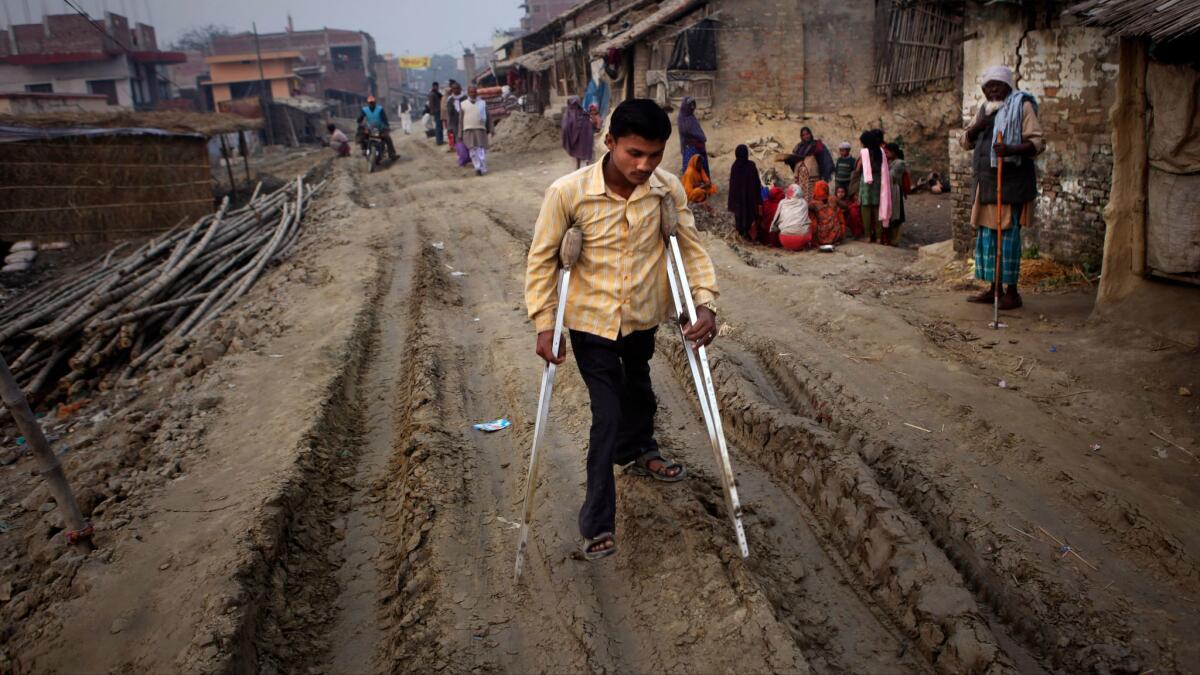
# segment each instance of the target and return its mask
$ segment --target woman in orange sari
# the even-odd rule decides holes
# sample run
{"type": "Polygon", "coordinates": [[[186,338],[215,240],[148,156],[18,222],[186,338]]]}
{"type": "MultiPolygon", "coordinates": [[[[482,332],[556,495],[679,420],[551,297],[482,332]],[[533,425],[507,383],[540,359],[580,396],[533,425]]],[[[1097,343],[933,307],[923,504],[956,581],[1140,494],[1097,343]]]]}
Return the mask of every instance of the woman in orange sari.
{"type": "Polygon", "coordinates": [[[815,183],[813,191],[813,198],[810,204],[810,213],[813,224],[813,237],[816,245],[830,245],[839,243],[844,239],[846,226],[844,215],[830,198],[828,182],[821,180],[815,183]]]}
{"type": "Polygon", "coordinates": [[[711,212],[712,208],[707,202],[708,197],[717,193],[717,188],[712,182],[708,174],[704,171],[701,161],[701,156],[697,154],[692,156],[689,162],[688,167],[682,178],[682,182],[689,202],[696,204],[711,212]]]}

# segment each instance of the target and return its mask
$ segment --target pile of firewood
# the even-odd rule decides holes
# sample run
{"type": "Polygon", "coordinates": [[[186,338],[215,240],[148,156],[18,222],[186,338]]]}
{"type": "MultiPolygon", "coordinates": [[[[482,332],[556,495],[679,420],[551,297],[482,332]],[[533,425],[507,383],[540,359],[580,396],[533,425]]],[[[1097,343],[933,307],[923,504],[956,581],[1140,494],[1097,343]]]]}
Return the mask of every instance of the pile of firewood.
{"type": "Polygon", "coordinates": [[[182,224],[121,257],[122,245],[100,258],[31,292],[0,310],[0,350],[27,396],[37,402],[57,392],[70,398],[95,388],[110,388],[118,378],[127,378],[159,356],[178,349],[250,289],[267,265],[287,259],[296,247],[306,206],[325,183],[307,185],[302,178],[270,194],[261,194],[261,182],[246,206],[230,211],[226,197],[217,213],[199,219],[188,228],[182,224]]]}

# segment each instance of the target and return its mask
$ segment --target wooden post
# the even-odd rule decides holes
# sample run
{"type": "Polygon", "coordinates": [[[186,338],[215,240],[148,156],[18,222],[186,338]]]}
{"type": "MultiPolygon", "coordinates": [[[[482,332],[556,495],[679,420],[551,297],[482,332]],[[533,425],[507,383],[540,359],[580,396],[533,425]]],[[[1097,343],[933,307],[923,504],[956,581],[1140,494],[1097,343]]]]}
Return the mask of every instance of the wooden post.
{"type": "Polygon", "coordinates": [[[239,130],[239,151],[242,153],[246,181],[249,185],[252,181],[248,159],[248,144],[246,140],[244,130],[239,130]]]}
{"type": "Polygon", "coordinates": [[[226,166],[231,187],[231,193],[235,202],[237,198],[237,190],[234,175],[232,168],[230,152],[225,138],[225,134],[221,132],[220,138],[222,153],[226,166]]]}
{"type": "Polygon", "coordinates": [[[68,527],[68,541],[82,550],[91,551],[94,547],[91,541],[91,526],[84,520],[61,465],[49,444],[43,431],[5,360],[0,356],[0,395],[40,466],[40,473],[44,477],[68,527]]]}

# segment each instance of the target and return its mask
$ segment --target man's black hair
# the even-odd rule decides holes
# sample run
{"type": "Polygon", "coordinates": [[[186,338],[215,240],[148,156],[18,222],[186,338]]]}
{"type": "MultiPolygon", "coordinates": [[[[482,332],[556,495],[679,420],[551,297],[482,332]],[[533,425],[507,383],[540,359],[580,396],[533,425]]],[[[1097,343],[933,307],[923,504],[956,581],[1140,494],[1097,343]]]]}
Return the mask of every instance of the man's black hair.
{"type": "Polygon", "coordinates": [[[327,125],[327,129],[331,132],[332,132],[336,129],[336,125],[334,123],[330,123],[327,125]]]}
{"type": "Polygon", "coordinates": [[[435,82],[432,83],[432,87],[436,87],[439,86],[439,83],[435,81],[435,82]]]}
{"type": "Polygon", "coordinates": [[[633,134],[651,141],[667,141],[672,133],[671,121],[666,112],[652,99],[630,99],[621,103],[612,114],[609,132],[615,140],[633,134]]]}

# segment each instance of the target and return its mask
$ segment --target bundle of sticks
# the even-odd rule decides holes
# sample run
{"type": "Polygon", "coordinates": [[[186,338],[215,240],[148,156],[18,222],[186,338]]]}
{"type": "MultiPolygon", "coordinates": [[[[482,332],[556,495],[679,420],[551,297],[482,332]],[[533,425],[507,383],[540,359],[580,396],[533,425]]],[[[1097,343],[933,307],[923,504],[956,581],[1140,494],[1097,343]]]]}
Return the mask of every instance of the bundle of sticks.
{"type": "Polygon", "coordinates": [[[96,388],[108,389],[120,378],[128,378],[155,359],[180,348],[252,287],[267,265],[290,257],[299,239],[302,218],[311,199],[327,183],[307,184],[301,176],[296,181],[265,195],[260,182],[246,206],[230,211],[227,197],[216,213],[202,217],[188,227],[183,223],[121,257],[126,243],[93,261],[34,290],[0,310],[0,350],[31,402],[55,395],[73,398],[96,388]]]}

